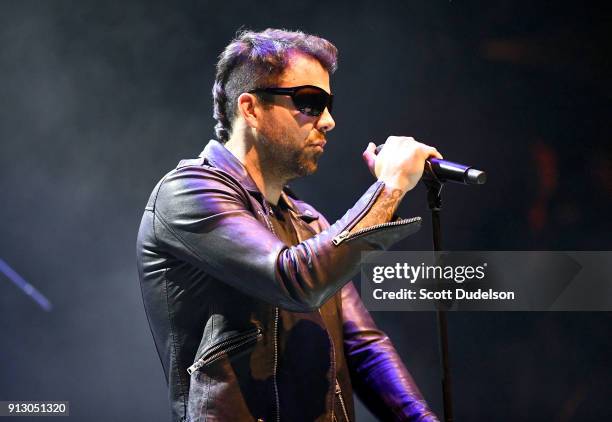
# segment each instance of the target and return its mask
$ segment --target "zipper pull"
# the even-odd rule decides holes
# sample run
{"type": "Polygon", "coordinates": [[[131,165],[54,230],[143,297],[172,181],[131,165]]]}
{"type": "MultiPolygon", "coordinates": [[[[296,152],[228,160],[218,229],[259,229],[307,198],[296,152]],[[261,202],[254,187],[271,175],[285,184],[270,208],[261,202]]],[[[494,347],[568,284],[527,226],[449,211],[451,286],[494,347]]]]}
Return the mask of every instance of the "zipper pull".
{"type": "Polygon", "coordinates": [[[200,360],[191,366],[187,369],[188,374],[190,375],[194,372],[201,368],[202,364],[202,360],[200,358],[200,360]]]}
{"type": "Polygon", "coordinates": [[[337,246],[342,242],[349,236],[349,231],[347,230],[345,230],[339,234],[332,239],[332,243],[336,246],[337,246]]]}

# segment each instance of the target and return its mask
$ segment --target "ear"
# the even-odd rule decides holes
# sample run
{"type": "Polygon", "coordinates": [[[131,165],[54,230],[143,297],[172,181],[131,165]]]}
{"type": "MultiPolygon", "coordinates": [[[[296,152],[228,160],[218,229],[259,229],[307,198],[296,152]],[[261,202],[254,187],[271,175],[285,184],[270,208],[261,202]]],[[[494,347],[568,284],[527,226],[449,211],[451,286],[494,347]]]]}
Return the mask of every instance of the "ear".
{"type": "Polygon", "coordinates": [[[253,128],[258,128],[258,119],[260,116],[260,105],[258,100],[255,95],[248,93],[242,93],[237,100],[237,106],[239,113],[243,118],[247,126],[253,128]]]}

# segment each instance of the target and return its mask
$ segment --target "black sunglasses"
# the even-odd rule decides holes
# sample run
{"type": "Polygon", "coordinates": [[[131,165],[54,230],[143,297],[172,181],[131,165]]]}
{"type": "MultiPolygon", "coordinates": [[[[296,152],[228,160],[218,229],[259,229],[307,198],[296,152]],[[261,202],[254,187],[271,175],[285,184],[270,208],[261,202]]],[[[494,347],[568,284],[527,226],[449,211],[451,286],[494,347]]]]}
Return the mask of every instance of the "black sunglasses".
{"type": "Polygon", "coordinates": [[[308,85],[293,87],[284,88],[279,87],[257,88],[248,92],[253,93],[273,95],[286,95],[290,96],[295,107],[301,112],[310,116],[320,116],[326,107],[331,114],[333,103],[333,94],[328,93],[319,87],[308,85]]]}

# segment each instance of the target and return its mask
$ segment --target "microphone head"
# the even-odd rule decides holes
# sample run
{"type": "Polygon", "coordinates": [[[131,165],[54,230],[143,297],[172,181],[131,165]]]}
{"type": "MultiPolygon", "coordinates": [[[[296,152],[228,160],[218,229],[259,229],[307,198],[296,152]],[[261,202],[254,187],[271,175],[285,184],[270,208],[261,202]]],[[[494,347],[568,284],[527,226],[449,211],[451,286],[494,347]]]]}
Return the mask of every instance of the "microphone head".
{"type": "MultiPolygon", "coordinates": [[[[448,181],[457,183],[482,185],[486,183],[487,179],[486,173],[483,171],[475,169],[465,165],[452,162],[445,160],[434,158],[430,158],[426,160],[430,163],[425,169],[424,178],[428,177],[428,172],[432,172],[439,181],[444,182],[448,181]]],[[[378,154],[384,146],[384,143],[376,147],[375,153],[378,154]]]]}
{"type": "Polygon", "coordinates": [[[465,179],[466,183],[471,184],[485,184],[487,179],[486,173],[482,171],[475,169],[471,168],[466,172],[465,179]]]}

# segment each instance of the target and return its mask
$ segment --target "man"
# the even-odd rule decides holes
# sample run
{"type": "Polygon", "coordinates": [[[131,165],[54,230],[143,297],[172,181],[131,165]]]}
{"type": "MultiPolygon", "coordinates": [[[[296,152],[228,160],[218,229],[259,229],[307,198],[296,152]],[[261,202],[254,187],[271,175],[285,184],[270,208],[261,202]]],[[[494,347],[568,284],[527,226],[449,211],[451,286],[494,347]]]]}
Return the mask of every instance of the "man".
{"type": "Polygon", "coordinates": [[[329,74],[336,69],[336,48],[326,40],[302,33],[269,29],[262,32],[243,32],[221,53],[213,93],[217,140],[210,141],[198,159],[184,160],[157,184],[146,206],[138,237],[139,274],[146,312],[167,379],[174,421],[354,421],[353,390],[381,420],[436,421],[386,335],[377,329],[349,279],[357,272],[361,251],[382,250],[418,229],[420,219],[401,220],[393,216],[400,200],[420,179],[426,157],[440,155],[437,151],[410,138],[390,137],[378,157],[371,143],[362,156],[378,179],[345,215],[331,226],[314,208],[299,200],[285,187],[286,181],[313,173],[326,144],[326,133],[334,128],[329,74]]]}

